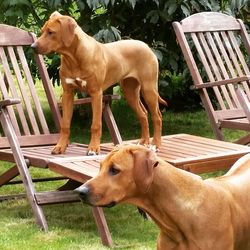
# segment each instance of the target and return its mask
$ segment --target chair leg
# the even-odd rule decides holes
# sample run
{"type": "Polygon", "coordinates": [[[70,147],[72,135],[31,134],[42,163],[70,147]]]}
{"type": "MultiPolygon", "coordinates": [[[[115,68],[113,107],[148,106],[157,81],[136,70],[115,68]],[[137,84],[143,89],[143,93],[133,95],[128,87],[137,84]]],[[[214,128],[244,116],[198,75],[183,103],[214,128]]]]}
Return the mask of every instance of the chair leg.
{"type": "Polygon", "coordinates": [[[14,178],[19,175],[19,172],[17,167],[16,165],[14,166],[5,172],[0,176],[0,187],[4,185],[14,178]]]}
{"type": "Polygon", "coordinates": [[[248,145],[250,142],[250,134],[247,134],[247,135],[233,142],[235,143],[243,145],[248,145]]]}
{"type": "Polygon", "coordinates": [[[122,139],[117,125],[112,112],[110,106],[108,102],[107,103],[105,102],[104,104],[103,113],[105,121],[110,133],[112,140],[113,141],[115,145],[120,144],[122,144],[122,139]]]}
{"type": "Polygon", "coordinates": [[[98,207],[93,207],[92,210],[93,215],[99,232],[103,245],[108,246],[110,246],[109,247],[113,245],[112,238],[108,227],[104,213],[102,208],[98,207]]]}
{"type": "Polygon", "coordinates": [[[22,180],[24,185],[27,196],[28,201],[30,204],[34,214],[37,223],[44,231],[48,231],[48,226],[44,215],[41,206],[38,205],[36,201],[35,194],[35,189],[33,185],[32,179],[29,173],[27,165],[25,160],[22,154],[20,146],[18,142],[18,139],[15,133],[14,129],[12,125],[9,117],[6,111],[7,110],[2,109],[0,113],[0,119],[4,132],[8,139],[15,161],[17,167],[22,180]]]}
{"type": "Polygon", "coordinates": [[[217,141],[218,140],[224,141],[225,140],[222,130],[218,128],[215,128],[214,131],[217,141]]]}

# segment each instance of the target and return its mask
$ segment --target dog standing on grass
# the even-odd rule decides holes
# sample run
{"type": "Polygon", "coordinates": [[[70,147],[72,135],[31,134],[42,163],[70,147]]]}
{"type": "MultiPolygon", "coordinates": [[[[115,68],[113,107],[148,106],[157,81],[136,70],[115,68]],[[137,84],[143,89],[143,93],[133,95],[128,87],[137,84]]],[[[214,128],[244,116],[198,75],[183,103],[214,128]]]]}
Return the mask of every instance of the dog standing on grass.
{"type": "Polygon", "coordinates": [[[136,145],[119,147],[108,154],[101,164],[99,174],[87,182],[76,190],[83,201],[93,206],[111,207],[119,203],[128,203],[133,204],[141,208],[150,215],[150,216],[159,227],[160,231],[157,242],[157,250],[250,250],[250,153],[238,160],[224,176],[203,180],[199,176],[177,168],[164,161],[157,157],[155,153],[142,146],[136,145]]]}
{"type": "Polygon", "coordinates": [[[88,154],[98,154],[100,150],[100,142],[102,126],[102,99],[103,91],[117,82],[120,82],[125,97],[128,103],[137,114],[141,127],[141,138],[139,143],[149,145],[150,143],[158,149],[161,143],[162,117],[159,108],[159,102],[167,106],[167,103],[159,96],[157,88],[158,76],[158,62],[156,57],[149,47],[145,43],[135,40],[125,40],[104,44],[99,43],[93,38],[87,35],[77,24],[73,18],[54,12],[50,17],[43,27],[41,36],[32,45],[36,52],[40,54],[47,54],[53,52],[61,54],[60,78],[63,89],[62,100],[62,106],[63,114],[59,141],[52,151],[53,154],[59,154],[65,152],[69,140],[71,120],[73,111],[73,103],[74,93],[77,88],[89,94],[92,99],[92,113],[91,138],[88,149],[88,154]],[[154,133],[152,142],[148,141],[150,140],[147,112],[140,99],[140,93],[141,93],[152,115],[154,133]]]}

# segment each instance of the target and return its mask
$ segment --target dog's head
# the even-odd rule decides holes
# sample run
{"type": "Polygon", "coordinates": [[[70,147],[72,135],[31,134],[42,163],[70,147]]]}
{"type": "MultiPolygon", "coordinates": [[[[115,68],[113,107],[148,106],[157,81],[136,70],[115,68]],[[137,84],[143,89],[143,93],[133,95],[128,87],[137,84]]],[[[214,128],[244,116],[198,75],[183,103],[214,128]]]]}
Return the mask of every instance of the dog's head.
{"type": "Polygon", "coordinates": [[[70,46],[72,43],[74,39],[75,35],[75,29],[77,25],[76,21],[72,18],[68,16],[61,15],[60,13],[56,11],[56,12],[52,13],[49,19],[44,25],[41,30],[41,35],[31,46],[37,53],[42,54],[48,54],[52,52],[59,52],[64,49],[70,46]]]}
{"type": "Polygon", "coordinates": [[[88,204],[95,206],[100,206],[111,207],[118,203],[127,201],[129,199],[137,197],[147,192],[152,184],[154,176],[154,168],[159,164],[155,153],[142,146],[129,146],[122,146],[114,150],[108,154],[101,164],[99,174],[87,182],[76,190],[79,194],[81,199],[88,204]]]}

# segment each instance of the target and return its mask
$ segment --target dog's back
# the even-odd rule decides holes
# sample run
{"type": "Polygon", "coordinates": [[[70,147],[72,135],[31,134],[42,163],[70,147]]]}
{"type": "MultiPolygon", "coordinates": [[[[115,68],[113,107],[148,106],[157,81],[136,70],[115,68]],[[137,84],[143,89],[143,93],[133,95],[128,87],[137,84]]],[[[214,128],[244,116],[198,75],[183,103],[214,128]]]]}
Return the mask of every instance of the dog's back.
{"type": "Polygon", "coordinates": [[[231,168],[226,174],[220,177],[213,179],[207,180],[208,183],[216,186],[223,189],[225,193],[224,199],[228,200],[228,204],[230,207],[232,223],[234,234],[234,238],[238,240],[235,243],[235,249],[250,250],[250,237],[249,239],[250,231],[250,154],[248,154],[239,159],[231,168]]]}

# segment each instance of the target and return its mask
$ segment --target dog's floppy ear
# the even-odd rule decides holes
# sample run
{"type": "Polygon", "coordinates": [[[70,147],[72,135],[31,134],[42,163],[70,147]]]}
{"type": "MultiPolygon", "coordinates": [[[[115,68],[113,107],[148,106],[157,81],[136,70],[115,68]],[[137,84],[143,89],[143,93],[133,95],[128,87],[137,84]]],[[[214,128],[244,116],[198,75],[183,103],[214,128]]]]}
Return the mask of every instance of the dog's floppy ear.
{"type": "Polygon", "coordinates": [[[159,162],[157,161],[156,154],[152,151],[146,149],[144,150],[137,150],[133,152],[134,162],[134,171],[133,171],[135,183],[140,192],[145,193],[147,192],[152,183],[154,175],[154,169],[158,164],[159,162]]]}
{"type": "Polygon", "coordinates": [[[50,19],[56,17],[62,16],[58,11],[54,11],[50,16],[50,19]]]}
{"type": "Polygon", "coordinates": [[[68,17],[64,17],[59,19],[61,25],[61,29],[62,39],[63,42],[66,47],[69,47],[73,41],[74,37],[74,32],[77,25],[76,21],[72,18],[68,17]]]}

